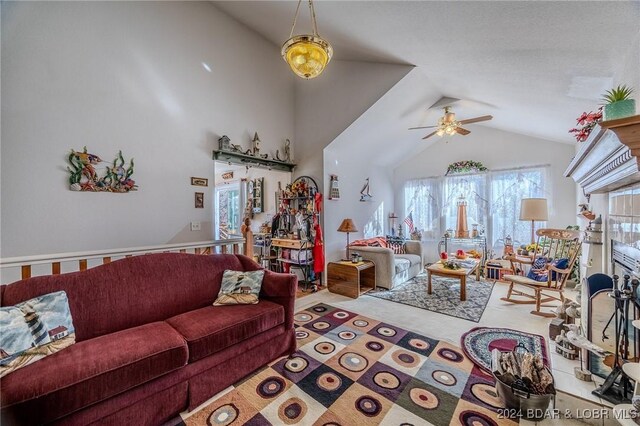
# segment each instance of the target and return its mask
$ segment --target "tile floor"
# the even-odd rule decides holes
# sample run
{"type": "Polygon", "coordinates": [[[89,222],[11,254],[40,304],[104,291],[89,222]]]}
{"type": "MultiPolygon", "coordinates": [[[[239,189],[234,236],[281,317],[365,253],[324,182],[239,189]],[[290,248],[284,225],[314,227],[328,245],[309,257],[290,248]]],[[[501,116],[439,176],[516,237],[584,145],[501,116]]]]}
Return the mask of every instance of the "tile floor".
{"type": "MultiPolygon", "coordinates": [[[[352,299],[323,290],[300,299],[296,300],[296,311],[300,310],[321,302],[357,312],[361,312],[375,319],[386,321],[399,326],[437,339],[444,340],[459,346],[461,335],[472,328],[481,326],[494,327],[507,327],[545,336],[551,356],[552,367],[557,389],[562,392],[558,394],[558,407],[563,410],[568,409],[575,413],[580,409],[599,410],[612,405],[590,393],[602,382],[584,382],[576,379],[573,373],[574,367],[579,366],[579,361],[570,361],[555,353],[555,343],[548,340],[548,328],[551,319],[530,315],[533,305],[517,305],[502,301],[499,298],[506,296],[507,284],[496,282],[488,305],[479,323],[464,320],[364,295],[357,299],[352,299]]],[[[582,419],[582,423],[564,418],[548,419],[537,423],[544,426],[580,424],[588,423],[600,426],[617,425],[610,410],[600,418],[582,419]]],[[[564,293],[567,297],[574,298],[575,293],[570,290],[564,293]]],[[[533,425],[533,422],[522,421],[522,425],[533,425]]]]}

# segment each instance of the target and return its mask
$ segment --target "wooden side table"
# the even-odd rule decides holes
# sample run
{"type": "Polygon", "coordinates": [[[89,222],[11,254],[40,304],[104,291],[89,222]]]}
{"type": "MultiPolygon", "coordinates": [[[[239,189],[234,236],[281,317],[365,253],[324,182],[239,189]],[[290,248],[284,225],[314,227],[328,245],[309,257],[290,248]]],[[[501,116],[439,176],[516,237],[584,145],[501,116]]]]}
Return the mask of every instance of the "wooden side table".
{"type": "Polygon", "coordinates": [[[368,261],[354,263],[347,261],[341,261],[337,262],[330,262],[327,266],[327,281],[329,291],[349,297],[353,298],[357,298],[362,294],[375,288],[376,284],[375,271],[375,263],[368,261]]]}

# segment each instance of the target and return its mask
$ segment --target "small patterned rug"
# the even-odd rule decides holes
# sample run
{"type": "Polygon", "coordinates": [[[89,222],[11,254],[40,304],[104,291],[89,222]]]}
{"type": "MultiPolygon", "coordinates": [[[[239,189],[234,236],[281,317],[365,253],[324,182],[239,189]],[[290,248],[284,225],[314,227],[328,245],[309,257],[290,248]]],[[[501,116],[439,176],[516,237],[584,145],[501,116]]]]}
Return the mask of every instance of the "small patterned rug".
{"type": "Polygon", "coordinates": [[[460,279],[432,276],[432,295],[427,294],[428,277],[424,272],[404,283],[394,286],[392,290],[376,289],[365,294],[375,297],[416,307],[438,313],[475,322],[479,322],[483,314],[491,295],[494,283],[487,281],[477,281],[472,277],[467,277],[466,285],[467,301],[460,301],[460,279]]]}
{"type": "Polygon", "coordinates": [[[199,425],[364,425],[432,424],[437,426],[450,424],[487,426],[514,425],[513,421],[499,418],[498,409],[502,406],[495,391],[493,378],[474,366],[459,347],[405,330],[361,315],[324,304],[319,304],[294,315],[298,350],[292,357],[279,359],[232,387],[202,408],[183,416],[180,424],[199,425]]]}
{"type": "Polygon", "coordinates": [[[502,328],[476,327],[463,335],[461,338],[462,347],[466,354],[476,365],[489,372],[491,369],[491,353],[494,348],[504,351],[512,351],[518,343],[522,343],[528,351],[534,354],[541,354],[544,362],[546,366],[551,367],[545,340],[543,336],[528,333],[512,329],[502,328]]]}

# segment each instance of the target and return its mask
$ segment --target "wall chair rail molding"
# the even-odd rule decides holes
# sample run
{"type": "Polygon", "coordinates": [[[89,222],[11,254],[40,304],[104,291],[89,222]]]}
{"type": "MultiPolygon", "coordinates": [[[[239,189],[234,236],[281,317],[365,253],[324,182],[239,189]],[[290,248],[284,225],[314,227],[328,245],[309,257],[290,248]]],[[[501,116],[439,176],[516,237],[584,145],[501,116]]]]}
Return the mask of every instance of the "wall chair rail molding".
{"type": "Polygon", "coordinates": [[[564,173],[564,177],[570,177],[583,188],[584,192],[590,194],[605,193],[633,183],[640,182],[640,114],[625,118],[601,122],[594,128],[586,141],[582,143],[580,148],[564,173]]]}
{"type": "Polygon", "coordinates": [[[288,172],[292,172],[296,165],[296,164],[276,160],[266,159],[240,153],[217,150],[213,150],[213,160],[221,161],[233,164],[247,166],[263,166],[268,169],[277,170],[288,172]]]}

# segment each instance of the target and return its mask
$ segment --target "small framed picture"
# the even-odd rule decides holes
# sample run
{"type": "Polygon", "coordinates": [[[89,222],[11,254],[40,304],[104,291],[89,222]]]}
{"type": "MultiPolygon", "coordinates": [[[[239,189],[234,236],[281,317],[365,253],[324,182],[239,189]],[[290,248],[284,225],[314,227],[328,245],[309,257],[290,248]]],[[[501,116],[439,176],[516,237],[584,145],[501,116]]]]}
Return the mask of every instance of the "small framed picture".
{"type": "Polygon", "coordinates": [[[208,185],[208,179],[204,178],[195,177],[191,177],[191,185],[198,186],[202,186],[207,187],[208,185]]]}
{"type": "Polygon", "coordinates": [[[195,195],[195,208],[204,208],[204,193],[202,192],[196,192],[195,195]]]}

